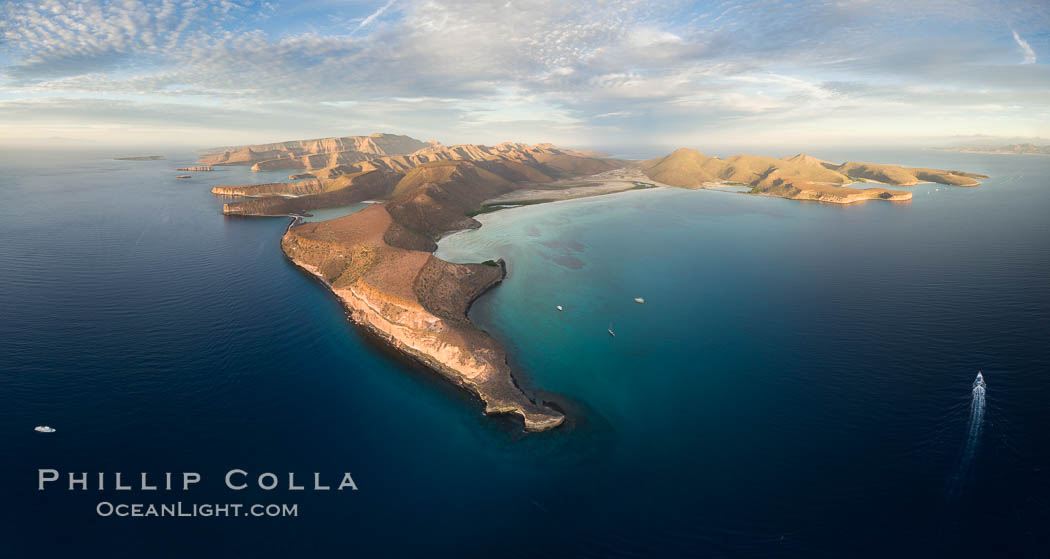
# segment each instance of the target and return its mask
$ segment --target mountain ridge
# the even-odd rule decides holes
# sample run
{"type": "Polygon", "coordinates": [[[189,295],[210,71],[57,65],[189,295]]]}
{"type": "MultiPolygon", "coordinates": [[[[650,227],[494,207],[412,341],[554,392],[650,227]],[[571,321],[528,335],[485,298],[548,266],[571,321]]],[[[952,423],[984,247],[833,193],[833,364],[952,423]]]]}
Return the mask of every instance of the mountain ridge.
{"type": "Polygon", "coordinates": [[[253,170],[296,169],[307,169],[363,160],[378,156],[407,154],[424,148],[429,144],[408,136],[384,133],[376,133],[366,136],[353,136],[333,137],[207,149],[202,151],[198,164],[205,165],[252,165],[253,170]]]}

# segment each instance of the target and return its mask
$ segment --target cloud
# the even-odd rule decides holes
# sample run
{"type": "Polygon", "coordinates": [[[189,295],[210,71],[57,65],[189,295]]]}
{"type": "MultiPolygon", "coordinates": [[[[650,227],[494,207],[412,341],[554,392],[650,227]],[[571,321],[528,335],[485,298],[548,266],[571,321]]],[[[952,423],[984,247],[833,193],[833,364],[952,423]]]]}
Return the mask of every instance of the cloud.
{"type": "Polygon", "coordinates": [[[360,22],[357,28],[359,30],[369,25],[378,18],[395,3],[395,0],[389,0],[388,2],[369,15],[360,22]]]}
{"type": "Polygon", "coordinates": [[[1023,54],[1023,64],[1034,64],[1036,61],[1036,54],[1027,41],[1020,37],[1016,31],[1012,30],[1013,38],[1021,49],[1023,54]]]}
{"type": "Polygon", "coordinates": [[[634,116],[635,113],[628,111],[615,111],[606,113],[598,114],[593,117],[594,119],[613,118],[619,118],[631,116],[634,116]]]}
{"type": "Polygon", "coordinates": [[[231,32],[223,24],[233,25],[265,11],[265,6],[227,0],[218,3],[201,0],[160,0],[149,2],[106,0],[41,0],[6,4],[0,27],[0,40],[15,57],[17,62],[4,70],[6,74],[18,80],[39,80],[113,70],[122,70],[174,59],[179,51],[191,44],[211,42],[221,34],[231,32]]]}
{"type": "MultiPolygon", "coordinates": [[[[291,137],[306,129],[370,133],[369,127],[385,124],[444,141],[499,141],[514,133],[551,140],[602,141],[615,133],[643,142],[668,130],[681,134],[808,122],[813,129],[851,110],[858,118],[980,107],[987,113],[1047,113],[1050,68],[1035,63],[1035,51],[1014,31],[1026,64],[1005,64],[1017,47],[1003,39],[1001,24],[989,24],[991,13],[1041,29],[1050,21],[1048,9],[1036,0],[998,4],[998,0],[932,0],[916,5],[780,1],[772,4],[735,1],[705,5],[684,1],[611,0],[586,5],[554,0],[469,1],[463,0],[381,0],[372,3],[315,1],[281,5],[254,1],[159,0],[148,4],[118,0],[47,0],[5,3],[0,23],[0,77],[0,99],[61,99],[68,118],[97,122],[96,114],[119,121],[123,116],[101,101],[128,105],[135,126],[163,128],[163,122],[209,126],[192,116],[196,110],[232,128],[291,137]]],[[[41,118],[52,118],[59,106],[44,104],[19,107],[41,118]]],[[[17,120],[10,106],[0,113],[0,126],[17,120]]]]}

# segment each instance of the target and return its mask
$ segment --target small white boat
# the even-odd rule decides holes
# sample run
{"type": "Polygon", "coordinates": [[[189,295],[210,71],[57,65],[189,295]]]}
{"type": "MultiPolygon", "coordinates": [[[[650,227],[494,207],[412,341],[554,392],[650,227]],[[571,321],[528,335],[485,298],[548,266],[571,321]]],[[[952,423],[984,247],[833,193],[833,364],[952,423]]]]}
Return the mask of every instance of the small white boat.
{"type": "Polygon", "coordinates": [[[640,304],[644,304],[645,302],[644,298],[638,297],[637,297],[633,299],[635,302],[640,304]]]}
{"type": "Polygon", "coordinates": [[[608,333],[613,337],[617,336],[616,335],[612,328],[611,323],[608,329],[608,333]]]}
{"type": "Polygon", "coordinates": [[[556,308],[559,311],[564,311],[563,306],[559,305],[557,305],[556,308]]]}
{"type": "Polygon", "coordinates": [[[42,426],[37,426],[33,429],[37,432],[44,433],[53,433],[57,430],[49,426],[44,425],[42,426]]]}
{"type": "Polygon", "coordinates": [[[974,382],[974,387],[980,386],[981,387],[986,387],[985,382],[981,371],[979,371],[974,382]]]}

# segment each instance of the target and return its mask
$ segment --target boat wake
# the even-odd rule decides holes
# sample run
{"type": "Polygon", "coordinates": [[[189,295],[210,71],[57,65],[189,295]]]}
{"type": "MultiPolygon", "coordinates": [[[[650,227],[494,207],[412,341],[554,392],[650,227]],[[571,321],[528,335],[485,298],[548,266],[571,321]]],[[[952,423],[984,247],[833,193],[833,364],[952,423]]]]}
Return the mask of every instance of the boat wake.
{"type": "Polygon", "coordinates": [[[976,454],[980,439],[983,425],[986,395],[986,386],[982,374],[979,372],[972,388],[972,398],[969,419],[967,438],[955,475],[951,478],[948,489],[949,496],[957,495],[971,472],[974,458],[976,454]]]}

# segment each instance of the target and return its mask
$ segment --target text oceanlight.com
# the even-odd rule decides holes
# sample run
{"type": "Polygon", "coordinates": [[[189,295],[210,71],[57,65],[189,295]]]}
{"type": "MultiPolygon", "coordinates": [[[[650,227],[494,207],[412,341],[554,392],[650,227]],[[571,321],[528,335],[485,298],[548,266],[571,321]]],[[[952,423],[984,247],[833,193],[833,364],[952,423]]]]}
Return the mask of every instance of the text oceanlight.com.
{"type": "Polygon", "coordinates": [[[101,501],[96,507],[97,515],[104,517],[241,517],[298,517],[298,504],[248,504],[238,503],[216,504],[194,504],[178,502],[169,504],[120,503],[116,504],[106,501],[101,501]]]}

